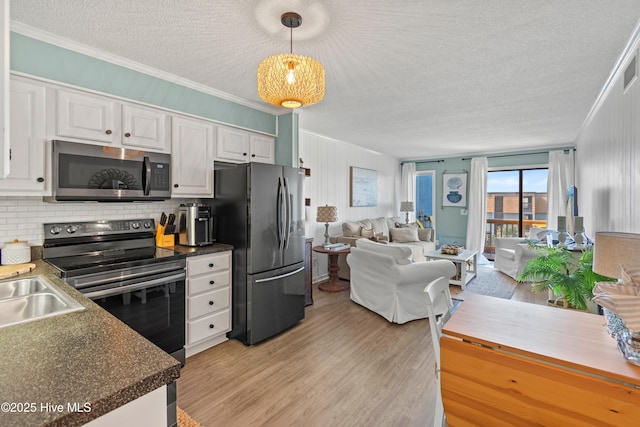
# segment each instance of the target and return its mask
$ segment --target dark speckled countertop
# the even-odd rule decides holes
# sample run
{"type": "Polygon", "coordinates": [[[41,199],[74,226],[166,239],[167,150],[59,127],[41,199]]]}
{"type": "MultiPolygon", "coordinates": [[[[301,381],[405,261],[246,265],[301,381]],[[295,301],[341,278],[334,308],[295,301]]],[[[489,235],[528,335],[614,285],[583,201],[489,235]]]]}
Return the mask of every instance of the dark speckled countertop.
{"type": "Polygon", "coordinates": [[[180,365],[178,361],[148,341],[57,277],[55,270],[42,260],[36,260],[36,270],[16,278],[41,275],[85,306],[86,310],[66,314],[12,326],[0,328],[0,402],[12,402],[18,404],[35,404],[35,412],[0,412],[0,426],[79,426],[177,379],[180,374],[180,365]],[[68,412],[67,405],[90,403],[91,412],[68,412]],[[63,412],[46,411],[46,403],[64,406],[63,412]]]}

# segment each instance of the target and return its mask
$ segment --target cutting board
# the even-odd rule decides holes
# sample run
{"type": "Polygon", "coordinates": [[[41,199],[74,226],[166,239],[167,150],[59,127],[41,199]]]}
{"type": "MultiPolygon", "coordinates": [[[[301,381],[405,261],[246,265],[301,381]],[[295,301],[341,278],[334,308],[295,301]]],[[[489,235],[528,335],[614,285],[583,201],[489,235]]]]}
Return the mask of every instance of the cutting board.
{"type": "Polygon", "coordinates": [[[20,264],[0,266],[0,279],[8,278],[29,272],[36,268],[36,265],[32,263],[26,263],[24,264],[20,264]]]}

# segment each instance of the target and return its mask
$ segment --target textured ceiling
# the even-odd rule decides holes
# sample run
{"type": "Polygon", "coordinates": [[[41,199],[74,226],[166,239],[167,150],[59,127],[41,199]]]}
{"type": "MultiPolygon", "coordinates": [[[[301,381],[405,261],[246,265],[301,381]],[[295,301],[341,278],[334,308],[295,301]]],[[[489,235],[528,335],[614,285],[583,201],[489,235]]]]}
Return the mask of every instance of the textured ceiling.
{"type": "MultiPolygon", "coordinates": [[[[11,20],[159,69],[268,108],[256,94],[256,67],[265,56],[289,51],[289,30],[280,24],[281,13],[294,10],[303,16],[302,26],[293,30],[293,52],[317,58],[326,68],[326,95],[322,102],[299,110],[303,129],[404,159],[425,158],[534,149],[571,145],[640,17],[640,0],[424,0],[402,1],[376,0],[260,0],[256,1],[170,0],[11,0],[11,20]]],[[[285,111],[274,107],[276,114],[285,111]]]]}

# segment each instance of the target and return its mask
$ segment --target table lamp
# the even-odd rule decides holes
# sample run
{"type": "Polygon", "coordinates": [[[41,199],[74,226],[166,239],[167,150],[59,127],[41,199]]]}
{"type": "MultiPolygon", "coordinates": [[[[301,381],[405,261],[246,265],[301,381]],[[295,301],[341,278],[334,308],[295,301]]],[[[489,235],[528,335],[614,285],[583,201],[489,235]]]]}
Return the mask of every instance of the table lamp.
{"type": "Polygon", "coordinates": [[[622,267],[628,270],[640,267],[640,234],[613,232],[596,232],[594,247],[593,270],[597,274],[618,279],[622,278],[621,271],[622,267]]]}
{"type": "Polygon", "coordinates": [[[329,239],[328,227],[330,222],[335,222],[338,220],[337,211],[337,207],[325,205],[326,206],[317,206],[317,213],[316,222],[325,223],[325,232],[324,236],[325,238],[324,245],[330,244],[329,239]]]}
{"type": "Polygon", "coordinates": [[[406,213],[405,223],[408,224],[409,220],[409,212],[413,212],[415,208],[414,207],[414,203],[411,201],[403,201],[402,203],[401,201],[400,211],[406,213]]]}

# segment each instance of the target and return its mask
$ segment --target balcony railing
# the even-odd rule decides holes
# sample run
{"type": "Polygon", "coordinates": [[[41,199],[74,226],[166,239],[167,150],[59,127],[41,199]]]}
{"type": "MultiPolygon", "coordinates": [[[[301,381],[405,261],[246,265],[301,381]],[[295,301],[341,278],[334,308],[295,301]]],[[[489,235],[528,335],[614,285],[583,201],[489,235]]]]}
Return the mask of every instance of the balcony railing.
{"type": "MultiPolygon", "coordinates": [[[[516,237],[520,236],[519,229],[519,221],[516,219],[487,219],[487,229],[485,239],[485,254],[495,254],[495,237],[516,237]]],[[[546,228],[546,220],[523,220],[522,223],[524,229],[522,234],[523,238],[527,236],[531,227],[535,226],[541,228],[546,228]]]]}

